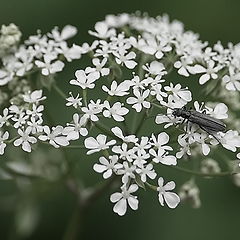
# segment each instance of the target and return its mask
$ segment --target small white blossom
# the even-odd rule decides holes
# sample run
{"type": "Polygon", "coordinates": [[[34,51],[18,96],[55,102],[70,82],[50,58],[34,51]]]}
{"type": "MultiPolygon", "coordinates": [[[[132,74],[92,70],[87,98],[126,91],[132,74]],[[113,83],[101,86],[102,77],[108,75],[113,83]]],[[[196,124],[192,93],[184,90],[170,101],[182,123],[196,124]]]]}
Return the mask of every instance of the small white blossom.
{"type": "Polygon", "coordinates": [[[82,88],[83,89],[89,88],[91,89],[95,87],[94,81],[95,82],[98,78],[98,74],[96,74],[96,72],[89,73],[88,76],[84,70],[77,70],[75,73],[76,79],[70,80],[70,84],[78,86],[82,88]]]}
{"type": "Polygon", "coordinates": [[[229,75],[225,75],[222,79],[223,81],[226,85],[226,89],[230,91],[240,91],[240,72],[235,73],[234,70],[234,68],[230,66],[229,69],[229,75]]]}
{"type": "Polygon", "coordinates": [[[154,169],[152,164],[149,164],[145,166],[142,166],[142,168],[137,168],[136,171],[141,177],[141,181],[145,183],[147,181],[147,177],[149,177],[151,179],[155,179],[157,175],[154,169]]]}
{"type": "Polygon", "coordinates": [[[122,82],[118,85],[119,84],[115,81],[112,81],[110,89],[109,89],[104,85],[103,84],[102,89],[106,92],[111,96],[121,96],[128,95],[129,93],[128,91],[132,85],[131,81],[129,80],[125,80],[122,82]]]}
{"type": "Polygon", "coordinates": [[[112,176],[112,174],[122,167],[122,164],[118,163],[118,156],[116,155],[112,155],[114,156],[109,156],[110,161],[104,157],[100,157],[99,160],[100,164],[94,164],[93,168],[96,172],[101,173],[103,173],[103,178],[106,179],[112,176]]]}
{"type": "Polygon", "coordinates": [[[42,69],[42,74],[46,76],[50,74],[53,74],[57,72],[61,72],[64,66],[64,63],[62,61],[58,60],[57,60],[53,62],[51,61],[55,60],[51,57],[47,55],[44,55],[44,61],[42,61],[36,60],[35,62],[36,66],[42,69]]]}
{"type": "Polygon", "coordinates": [[[36,90],[32,92],[28,92],[27,94],[23,95],[23,100],[28,103],[33,103],[37,104],[41,101],[46,99],[46,97],[41,95],[43,94],[43,91],[42,90],[36,90]]]}
{"type": "Polygon", "coordinates": [[[177,161],[175,156],[170,155],[166,155],[166,154],[165,150],[161,149],[158,149],[157,152],[153,149],[150,149],[149,152],[153,157],[154,158],[152,160],[156,163],[161,163],[165,165],[177,165],[177,161]]]}
{"type": "Polygon", "coordinates": [[[166,74],[167,72],[166,73],[164,65],[161,62],[155,61],[151,62],[150,64],[151,65],[147,64],[141,67],[150,74],[153,75],[159,75],[161,76],[166,74]]]}
{"type": "Polygon", "coordinates": [[[9,132],[5,131],[7,132],[4,133],[0,131],[0,155],[3,155],[4,153],[5,147],[8,145],[4,142],[9,138],[9,132]]]}
{"type": "Polygon", "coordinates": [[[139,140],[138,139],[135,135],[124,136],[122,131],[119,127],[115,127],[111,129],[111,130],[115,136],[119,137],[118,138],[122,139],[122,141],[128,143],[128,142],[131,143],[135,143],[139,140]]]}
{"type": "Polygon", "coordinates": [[[221,133],[222,137],[220,140],[221,144],[222,142],[223,147],[231,151],[235,152],[237,149],[237,147],[240,147],[240,137],[237,131],[230,130],[225,133],[221,133]]]}
{"type": "Polygon", "coordinates": [[[182,89],[180,84],[175,85],[175,87],[171,82],[170,85],[163,88],[167,91],[170,92],[171,92],[176,100],[180,100],[180,99],[186,102],[190,102],[192,100],[192,96],[190,91],[186,89],[182,89]]]}
{"type": "Polygon", "coordinates": [[[117,154],[119,154],[119,158],[131,162],[133,161],[133,157],[134,151],[133,149],[128,149],[128,145],[125,143],[124,143],[120,146],[113,146],[112,151],[117,154]]]}
{"type": "Polygon", "coordinates": [[[71,92],[69,93],[70,95],[70,97],[66,98],[67,101],[66,106],[73,106],[75,108],[81,107],[82,105],[82,98],[79,97],[79,95],[78,93],[76,97],[73,96],[71,92]]]}
{"type": "Polygon", "coordinates": [[[135,174],[136,166],[126,161],[125,160],[122,164],[122,168],[120,168],[117,172],[118,175],[123,175],[122,178],[122,182],[123,184],[127,184],[130,178],[135,179],[135,174]]]}
{"type": "Polygon", "coordinates": [[[124,121],[124,116],[130,111],[127,108],[123,107],[123,104],[119,102],[114,103],[112,107],[110,105],[108,101],[105,101],[104,103],[104,107],[107,109],[103,111],[104,118],[105,117],[109,117],[107,118],[114,117],[112,118],[116,121],[124,121]]]}
{"type": "Polygon", "coordinates": [[[88,119],[90,119],[90,120],[95,122],[99,120],[98,116],[96,115],[102,112],[103,106],[100,102],[102,101],[99,98],[96,102],[96,104],[92,99],[90,102],[87,107],[82,107],[81,109],[84,113],[84,114],[83,118],[84,117],[88,119]]]}
{"type": "Polygon", "coordinates": [[[9,118],[10,120],[12,116],[13,115],[9,114],[9,110],[10,109],[6,108],[3,110],[3,115],[0,115],[0,128],[4,126],[9,120],[9,118]]]}
{"type": "Polygon", "coordinates": [[[109,29],[107,24],[104,22],[97,22],[95,25],[95,31],[97,32],[90,31],[89,29],[89,34],[90,34],[96,37],[101,38],[103,39],[108,38],[115,35],[115,29],[109,29]]]}
{"type": "Polygon", "coordinates": [[[20,138],[16,139],[14,142],[14,146],[18,146],[22,145],[22,149],[27,152],[31,152],[32,148],[31,150],[31,145],[29,144],[33,144],[37,142],[37,139],[35,137],[31,136],[30,137],[31,129],[30,127],[27,127],[25,131],[23,131],[20,129],[18,129],[18,133],[20,136],[20,138]]]}
{"type": "Polygon", "coordinates": [[[63,133],[64,128],[61,126],[52,127],[52,132],[48,126],[44,126],[43,129],[45,135],[40,135],[39,138],[42,141],[50,141],[48,142],[56,148],[59,148],[61,146],[65,146],[69,145],[69,142],[66,137],[62,135],[63,133]]]}
{"type": "Polygon", "coordinates": [[[146,108],[150,108],[151,105],[149,101],[145,100],[149,95],[150,91],[149,89],[148,89],[141,93],[139,90],[135,89],[134,88],[133,92],[135,96],[136,97],[130,97],[127,99],[127,103],[133,105],[132,107],[138,112],[140,112],[144,106],[145,109],[146,108]]]}
{"type": "Polygon", "coordinates": [[[173,181],[167,182],[164,186],[164,181],[162,177],[161,176],[158,180],[158,186],[157,190],[159,193],[159,201],[162,206],[164,206],[164,201],[165,201],[169,208],[176,208],[179,203],[180,203],[180,199],[178,195],[175,193],[169,191],[173,190],[175,188],[175,184],[173,181]]]}
{"type": "Polygon", "coordinates": [[[138,209],[138,201],[137,197],[132,195],[132,193],[136,192],[138,190],[138,186],[135,184],[131,184],[128,189],[126,188],[128,187],[124,186],[121,188],[122,192],[121,193],[117,192],[113,194],[112,194],[110,198],[111,202],[115,203],[115,205],[113,209],[114,212],[121,216],[122,216],[126,213],[127,209],[127,202],[131,209],[136,210],[138,209]]]}
{"type": "Polygon", "coordinates": [[[127,68],[131,69],[135,68],[137,64],[133,59],[137,58],[136,57],[136,56],[135,52],[129,52],[129,53],[125,55],[125,51],[124,49],[120,49],[119,52],[114,52],[115,57],[116,55],[115,61],[116,59],[117,64],[124,64],[127,68]]]}
{"type": "Polygon", "coordinates": [[[79,139],[80,135],[82,136],[86,136],[88,133],[88,131],[85,125],[87,121],[88,120],[84,117],[80,117],[80,115],[76,113],[73,116],[73,123],[68,124],[67,127],[64,128],[63,134],[66,135],[67,135],[67,140],[75,140],[79,139]]]}
{"type": "Polygon", "coordinates": [[[85,73],[89,74],[90,73],[94,73],[97,80],[98,79],[101,77],[99,76],[105,76],[109,75],[110,71],[110,69],[105,67],[104,67],[107,62],[107,58],[103,58],[103,59],[100,63],[100,59],[96,58],[95,57],[92,61],[92,62],[95,67],[96,68],[88,67],[86,68],[85,73]]]}
{"type": "Polygon", "coordinates": [[[85,139],[84,144],[87,149],[92,149],[87,152],[88,155],[99,151],[108,149],[110,146],[115,144],[116,142],[116,140],[112,140],[108,142],[107,141],[107,136],[103,135],[104,134],[99,134],[96,138],[96,139],[92,137],[89,137],[85,139]]]}
{"type": "Polygon", "coordinates": [[[222,67],[220,65],[216,65],[215,67],[215,62],[212,60],[211,60],[207,62],[207,67],[204,67],[200,65],[196,65],[193,67],[193,71],[195,71],[197,73],[205,73],[199,78],[199,82],[201,85],[204,84],[212,78],[213,79],[217,79],[218,77],[218,72],[222,67]]]}

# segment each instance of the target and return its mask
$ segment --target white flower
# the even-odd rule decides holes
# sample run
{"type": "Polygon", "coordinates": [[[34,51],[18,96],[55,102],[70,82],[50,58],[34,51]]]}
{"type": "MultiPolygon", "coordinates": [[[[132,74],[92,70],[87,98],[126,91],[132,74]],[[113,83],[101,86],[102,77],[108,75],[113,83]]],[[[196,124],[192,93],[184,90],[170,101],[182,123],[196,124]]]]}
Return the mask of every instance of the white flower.
{"type": "Polygon", "coordinates": [[[14,73],[12,72],[8,72],[4,70],[0,69],[0,86],[1,86],[5,85],[13,79],[14,73]]]}
{"type": "Polygon", "coordinates": [[[224,103],[220,103],[216,105],[213,111],[210,112],[210,115],[215,118],[220,119],[227,119],[228,117],[227,110],[228,112],[228,108],[224,103]]]}
{"type": "Polygon", "coordinates": [[[99,120],[99,119],[97,115],[98,114],[102,112],[103,106],[100,102],[102,101],[99,98],[96,102],[96,103],[92,100],[90,100],[90,102],[87,107],[82,107],[81,110],[85,113],[83,117],[84,117],[91,120],[91,121],[95,121],[94,122],[99,120]]]}
{"type": "Polygon", "coordinates": [[[100,59],[96,58],[95,57],[92,61],[92,62],[95,67],[96,68],[88,67],[86,68],[85,73],[95,73],[96,80],[97,79],[101,78],[100,77],[100,76],[104,76],[109,75],[110,71],[110,69],[105,67],[104,67],[107,62],[107,58],[103,58],[103,59],[100,63],[100,59]]]}
{"type": "Polygon", "coordinates": [[[23,100],[28,103],[33,103],[37,104],[41,101],[46,99],[46,97],[41,95],[43,94],[43,91],[42,90],[36,90],[32,92],[29,91],[27,94],[23,95],[23,100]]]}
{"type": "Polygon", "coordinates": [[[6,148],[6,143],[3,141],[6,141],[9,137],[9,132],[5,131],[7,132],[3,133],[0,131],[0,155],[3,155],[4,154],[5,146],[6,148]]]}
{"type": "Polygon", "coordinates": [[[27,125],[31,128],[31,133],[34,134],[41,132],[42,132],[43,128],[42,123],[43,123],[43,119],[41,118],[38,119],[34,117],[32,117],[31,116],[30,121],[27,121],[27,125]]]}
{"type": "Polygon", "coordinates": [[[161,75],[161,76],[166,74],[167,72],[166,73],[164,65],[161,62],[155,61],[151,62],[150,64],[151,65],[147,64],[141,67],[148,72],[153,75],[161,75]]]}
{"type": "Polygon", "coordinates": [[[54,59],[48,55],[44,55],[44,62],[42,61],[36,60],[35,62],[36,66],[42,69],[42,74],[46,76],[50,74],[53,74],[57,72],[61,72],[64,66],[64,63],[62,61],[58,60],[52,62],[54,59]]]}
{"type": "Polygon", "coordinates": [[[43,129],[43,130],[46,135],[40,135],[39,138],[42,141],[50,141],[48,142],[56,148],[59,148],[61,146],[65,146],[69,145],[69,142],[66,137],[62,135],[63,133],[64,128],[61,126],[52,127],[52,132],[48,126],[44,126],[43,129]]]}
{"type": "Polygon", "coordinates": [[[99,162],[102,164],[94,164],[93,168],[96,172],[101,173],[103,173],[103,178],[106,179],[112,176],[113,172],[115,172],[122,167],[122,164],[118,163],[118,156],[116,155],[112,155],[114,156],[109,156],[110,161],[108,160],[104,157],[100,157],[99,160],[99,162]]]}
{"type": "Polygon", "coordinates": [[[124,64],[127,68],[131,69],[135,68],[135,67],[137,64],[133,59],[137,58],[136,57],[136,56],[135,52],[129,52],[129,53],[125,55],[125,51],[122,47],[118,52],[113,52],[113,53],[116,57],[115,59],[118,65],[119,64],[124,64]]]}
{"type": "Polygon", "coordinates": [[[71,25],[67,25],[62,29],[61,34],[56,26],[55,28],[54,28],[50,34],[47,35],[52,38],[57,42],[61,42],[73,37],[74,36],[77,34],[77,28],[71,25]]]}
{"type": "Polygon", "coordinates": [[[179,74],[184,76],[187,77],[190,75],[192,67],[188,65],[194,64],[193,63],[192,58],[183,56],[183,57],[180,58],[180,61],[176,61],[174,64],[174,67],[178,69],[178,72],[179,74]]]}
{"type": "Polygon", "coordinates": [[[179,84],[178,84],[174,86],[171,82],[169,86],[165,86],[164,89],[169,92],[173,92],[172,93],[175,99],[177,100],[181,99],[186,102],[190,102],[192,99],[192,95],[190,91],[186,89],[181,89],[181,85],[179,84]]]}
{"type": "Polygon", "coordinates": [[[153,141],[152,145],[158,149],[161,149],[169,151],[173,150],[172,147],[164,145],[167,144],[169,141],[169,135],[167,133],[163,132],[158,134],[157,138],[152,134],[151,140],[153,141]]]}
{"type": "Polygon", "coordinates": [[[201,85],[204,84],[212,78],[213,79],[217,79],[218,75],[217,76],[218,71],[222,68],[220,65],[215,66],[215,62],[213,60],[209,60],[207,63],[207,67],[204,67],[200,65],[196,65],[192,68],[195,73],[205,73],[199,78],[199,82],[201,85]]]}
{"type": "Polygon", "coordinates": [[[116,136],[121,139],[122,139],[123,142],[128,142],[135,143],[139,140],[138,139],[135,135],[124,136],[122,131],[119,127],[115,127],[111,129],[111,130],[115,136],[116,136]]]}
{"type": "Polygon", "coordinates": [[[179,159],[182,158],[185,153],[190,156],[191,155],[190,146],[188,141],[186,141],[187,136],[184,135],[186,134],[182,134],[178,136],[178,142],[181,147],[179,152],[176,153],[176,157],[179,159]]]}
{"type": "Polygon", "coordinates": [[[115,81],[112,81],[110,89],[109,89],[104,85],[103,84],[102,89],[106,92],[111,96],[121,96],[128,95],[129,93],[128,91],[132,85],[131,81],[129,80],[125,80],[122,82],[118,85],[119,84],[115,81]]]}
{"type": "Polygon", "coordinates": [[[37,119],[41,118],[42,117],[42,113],[44,109],[44,106],[42,105],[36,106],[38,105],[34,104],[32,105],[32,109],[28,109],[26,112],[26,114],[36,118],[37,119]]]}
{"type": "Polygon", "coordinates": [[[128,145],[125,143],[124,143],[120,146],[113,146],[112,151],[115,153],[119,154],[119,158],[125,160],[129,160],[127,161],[131,162],[133,161],[133,157],[134,151],[133,149],[128,149],[128,145]]]}
{"type": "Polygon", "coordinates": [[[89,137],[85,139],[84,144],[87,149],[92,149],[87,152],[88,155],[93,153],[98,152],[102,150],[108,149],[110,146],[116,144],[116,140],[112,140],[108,142],[107,141],[107,136],[103,135],[104,134],[100,134],[94,139],[93,137],[89,137]]]}
{"type": "Polygon", "coordinates": [[[29,71],[33,68],[33,62],[32,64],[33,57],[24,47],[20,47],[19,51],[15,54],[19,61],[15,62],[14,65],[17,77],[18,76],[24,76],[25,73],[29,71]]]}
{"type": "Polygon", "coordinates": [[[225,148],[231,151],[235,152],[237,149],[237,147],[240,147],[240,137],[237,131],[230,130],[225,133],[221,133],[222,138],[220,139],[219,139],[223,146],[225,148]]]}
{"type": "Polygon", "coordinates": [[[130,111],[127,108],[123,107],[123,104],[119,102],[114,103],[112,107],[110,105],[108,101],[105,101],[104,103],[104,107],[107,109],[103,111],[104,118],[105,117],[111,118],[110,117],[112,116],[115,121],[124,121],[124,116],[130,111]]]}
{"type": "Polygon", "coordinates": [[[167,41],[163,38],[159,36],[155,37],[157,38],[154,37],[147,39],[147,45],[141,47],[140,49],[144,52],[151,55],[155,54],[155,56],[157,59],[161,59],[164,55],[165,52],[168,52],[172,50],[172,47],[170,46],[168,41],[167,41]]]}
{"type": "Polygon", "coordinates": [[[140,168],[143,168],[144,164],[148,163],[147,162],[146,160],[150,158],[150,154],[149,154],[144,150],[140,151],[135,152],[132,156],[133,164],[134,165],[140,168]]]}
{"type": "Polygon", "coordinates": [[[141,93],[139,90],[135,89],[134,88],[133,92],[135,96],[136,97],[130,97],[127,99],[127,103],[133,105],[132,107],[138,112],[140,112],[142,109],[142,107],[146,108],[150,108],[151,105],[150,102],[146,101],[145,99],[149,96],[150,90],[148,89],[144,91],[141,93]]]}
{"type": "Polygon", "coordinates": [[[11,120],[12,115],[9,114],[9,109],[7,108],[6,107],[3,111],[3,115],[0,115],[0,128],[7,123],[10,118],[11,120]]]}
{"type": "Polygon", "coordinates": [[[75,73],[76,79],[70,80],[70,84],[74,85],[79,86],[84,89],[89,88],[91,89],[95,87],[94,81],[95,82],[97,80],[98,76],[99,75],[95,72],[90,73],[87,75],[84,70],[77,70],[75,73]]]}
{"type": "Polygon", "coordinates": [[[148,177],[151,179],[155,179],[157,175],[154,169],[152,164],[149,164],[145,166],[142,166],[142,168],[137,168],[136,171],[141,177],[141,181],[144,182],[148,181],[147,180],[147,176],[148,177]]]}
{"type": "Polygon", "coordinates": [[[89,33],[90,34],[96,37],[101,38],[103,39],[108,38],[115,35],[115,29],[109,29],[107,24],[104,22],[98,22],[95,24],[95,28],[96,32],[94,32],[90,30],[88,31],[89,33]]]}
{"type": "Polygon", "coordinates": [[[73,96],[71,92],[69,93],[70,95],[71,96],[65,99],[69,102],[66,103],[66,106],[73,106],[75,108],[81,107],[82,105],[82,98],[79,97],[79,95],[78,93],[76,97],[73,96]]]}
{"type": "Polygon", "coordinates": [[[155,84],[157,85],[153,85],[151,88],[151,90],[150,94],[154,96],[155,95],[157,100],[160,101],[162,101],[164,97],[167,97],[167,93],[162,91],[161,92],[162,86],[161,84],[155,84]]]}
{"type": "Polygon", "coordinates": [[[88,132],[87,128],[84,127],[87,121],[88,120],[84,117],[80,117],[80,115],[76,113],[73,116],[73,123],[68,124],[67,127],[64,128],[63,134],[66,135],[67,135],[67,140],[75,140],[79,139],[80,135],[85,136],[89,133],[88,132]]]}
{"type": "Polygon", "coordinates": [[[132,193],[136,192],[138,190],[138,186],[135,184],[131,184],[127,190],[127,187],[125,186],[121,187],[122,191],[121,193],[117,192],[111,195],[110,197],[110,201],[114,203],[116,203],[113,209],[114,212],[121,216],[122,216],[126,213],[127,207],[127,202],[131,209],[136,210],[138,209],[138,201],[137,197],[132,195],[132,193]]]}
{"type": "Polygon", "coordinates": [[[158,186],[157,190],[159,193],[159,201],[162,206],[164,206],[164,201],[165,201],[169,208],[176,208],[179,203],[180,203],[180,199],[178,195],[175,193],[169,191],[173,190],[175,188],[175,184],[173,181],[167,182],[164,186],[164,181],[162,177],[161,176],[158,180],[158,186]]]}
{"type": "Polygon", "coordinates": [[[209,145],[205,143],[205,141],[207,138],[207,134],[205,133],[194,133],[194,137],[197,142],[201,144],[202,149],[202,153],[206,156],[210,153],[210,149],[209,145]]]}
{"type": "Polygon", "coordinates": [[[29,127],[27,127],[25,131],[23,131],[20,129],[18,129],[18,134],[20,135],[20,139],[19,137],[18,139],[14,141],[14,146],[17,146],[22,145],[22,149],[27,152],[31,152],[31,147],[30,143],[33,144],[37,142],[37,139],[35,137],[31,136],[29,136],[31,132],[31,128],[29,127]]]}
{"type": "Polygon", "coordinates": [[[153,157],[153,159],[152,160],[157,163],[159,163],[159,162],[166,165],[177,165],[177,161],[175,156],[170,155],[166,155],[166,151],[163,149],[158,149],[157,152],[153,149],[150,149],[149,152],[153,157]]]}
{"type": "Polygon", "coordinates": [[[130,178],[136,179],[135,178],[135,174],[136,166],[134,165],[130,165],[132,164],[126,161],[124,161],[121,168],[117,171],[118,176],[119,175],[123,175],[122,178],[122,182],[123,184],[127,184],[128,183],[130,178]]]}
{"type": "Polygon", "coordinates": [[[82,51],[80,46],[73,44],[74,45],[70,48],[68,47],[66,42],[61,42],[60,44],[60,48],[55,49],[59,52],[59,53],[64,55],[64,57],[68,60],[66,61],[70,62],[74,59],[80,59],[82,51]]]}
{"type": "Polygon", "coordinates": [[[19,115],[15,115],[15,117],[12,117],[12,120],[15,122],[13,126],[15,127],[13,128],[18,128],[25,125],[25,124],[27,120],[28,118],[29,120],[29,115],[25,114],[25,112],[20,112],[19,115]]]}
{"type": "Polygon", "coordinates": [[[240,72],[235,73],[234,68],[230,66],[229,69],[229,75],[225,75],[222,79],[223,81],[226,85],[226,89],[232,91],[236,91],[236,90],[240,91],[240,72]]]}

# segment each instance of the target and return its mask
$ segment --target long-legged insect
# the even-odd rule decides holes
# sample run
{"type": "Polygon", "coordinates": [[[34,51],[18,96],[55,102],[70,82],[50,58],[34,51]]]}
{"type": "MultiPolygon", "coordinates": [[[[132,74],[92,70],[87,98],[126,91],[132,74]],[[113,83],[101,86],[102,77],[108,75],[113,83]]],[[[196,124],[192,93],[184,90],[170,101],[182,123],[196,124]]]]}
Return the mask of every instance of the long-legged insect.
{"type": "Polygon", "coordinates": [[[198,125],[201,129],[205,131],[210,135],[212,135],[219,143],[220,141],[219,140],[214,134],[218,132],[224,132],[226,129],[226,125],[221,121],[220,120],[210,116],[205,113],[198,112],[194,110],[187,110],[186,107],[182,107],[184,108],[177,108],[173,109],[172,115],[176,117],[181,117],[188,122],[190,122],[198,125]]]}

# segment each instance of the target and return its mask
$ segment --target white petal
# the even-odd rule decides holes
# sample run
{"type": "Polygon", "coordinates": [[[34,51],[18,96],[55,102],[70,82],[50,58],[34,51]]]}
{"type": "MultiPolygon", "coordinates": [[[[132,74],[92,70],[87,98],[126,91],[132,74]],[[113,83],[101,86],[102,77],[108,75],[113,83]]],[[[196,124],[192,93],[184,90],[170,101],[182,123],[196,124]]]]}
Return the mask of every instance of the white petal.
{"type": "Polygon", "coordinates": [[[128,203],[130,207],[134,210],[137,210],[138,208],[138,204],[139,202],[137,198],[131,196],[127,199],[128,201],[128,203]]]}
{"type": "Polygon", "coordinates": [[[113,209],[114,212],[121,216],[122,216],[126,213],[127,207],[127,203],[126,199],[122,199],[116,203],[113,209]]]}
{"type": "Polygon", "coordinates": [[[180,199],[178,195],[175,193],[170,192],[166,192],[164,195],[165,202],[166,202],[169,208],[176,208],[179,203],[180,203],[180,199]]]}
{"type": "Polygon", "coordinates": [[[110,196],[110,201],[114,203],[119,201],[122,197],[122,194],[118,192],[114,193],[110,196]]]}
{"type": "Polygon", "coordinates": [[[107,167],[103,165],[98,164],[94,164],[93,168],[96,172],[101,173],[105,171],[106,171],[107,167]]]}
{"type": "Polygon", "coordinates": [[[202,85],[207,82],[210,78],[210,75],[209,74],[205,74],[201,76],[199,80],[199,83],[202,85]]]}

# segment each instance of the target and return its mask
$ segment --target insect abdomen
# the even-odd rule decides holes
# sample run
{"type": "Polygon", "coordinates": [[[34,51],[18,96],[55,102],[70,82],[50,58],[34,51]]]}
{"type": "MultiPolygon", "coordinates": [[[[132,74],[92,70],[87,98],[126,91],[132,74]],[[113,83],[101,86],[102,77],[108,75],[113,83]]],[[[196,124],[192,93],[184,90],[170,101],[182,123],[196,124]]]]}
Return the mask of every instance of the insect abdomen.
{"type": "Polygon", "coordinates": [[[188,120],[191,122],[207,128],[213,132],[222,132],[226,130],[226,125],[221,121],[210,116],[206,114],[201,113],[196,111],[191,111],[191,114],[188,120]]]}

